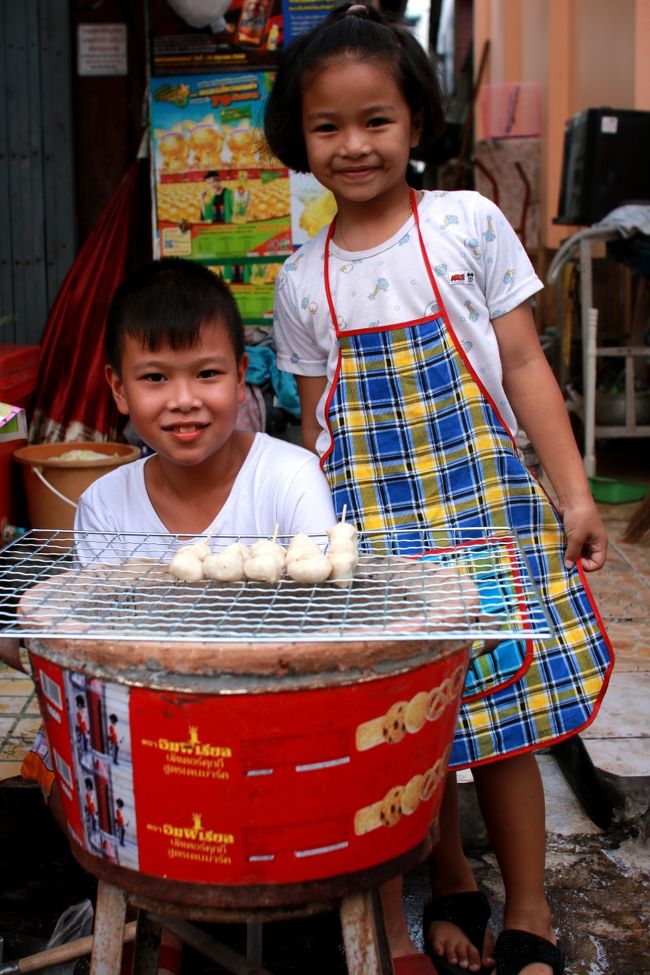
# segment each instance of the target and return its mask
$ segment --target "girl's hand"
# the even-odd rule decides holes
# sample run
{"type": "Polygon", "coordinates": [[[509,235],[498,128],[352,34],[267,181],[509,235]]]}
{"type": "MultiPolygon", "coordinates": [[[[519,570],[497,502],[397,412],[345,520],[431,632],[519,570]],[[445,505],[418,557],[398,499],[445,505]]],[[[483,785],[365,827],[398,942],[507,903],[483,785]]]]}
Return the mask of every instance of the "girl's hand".
{"type": "Polygon", "coordinates": [[[605,562],[607,550],[607,534],[593,499],[589,496],[573,500],[561,506],[562,517],[567,539],[567,546],[565,554],[565,566],[571,569],[577,560],[581,558],[584,571],[594,571],[602,568],[605,562]]]}

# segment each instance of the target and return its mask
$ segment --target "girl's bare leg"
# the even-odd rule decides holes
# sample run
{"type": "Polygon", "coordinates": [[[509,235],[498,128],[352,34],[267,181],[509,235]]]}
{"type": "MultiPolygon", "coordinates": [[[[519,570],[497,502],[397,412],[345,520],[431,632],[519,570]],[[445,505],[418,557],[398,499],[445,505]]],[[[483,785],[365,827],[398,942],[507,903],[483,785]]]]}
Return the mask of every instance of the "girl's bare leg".
{"type": "MultiPolygon", "coordinates": [[[[502,875],[505,891],[504,928],[527,931],[556,943],[550,909],[546,899],[544,886],[545,864],[545,811],[543,785],[535,757],[530,753],[506,759],[473,769],[473,773],[479,802],[493,849],[502,875]]],[[[520,975],[551,975],[551,967],[535,963],[525,967],[520,975]]]]}
{"type": "Polygon", "coordinates": [[[392,958],[418,953],[418,948],[411,942],[403,906],[403,880],[401,876],[387,882],[380,887],[380,892],[387,938],[392,958]]]}

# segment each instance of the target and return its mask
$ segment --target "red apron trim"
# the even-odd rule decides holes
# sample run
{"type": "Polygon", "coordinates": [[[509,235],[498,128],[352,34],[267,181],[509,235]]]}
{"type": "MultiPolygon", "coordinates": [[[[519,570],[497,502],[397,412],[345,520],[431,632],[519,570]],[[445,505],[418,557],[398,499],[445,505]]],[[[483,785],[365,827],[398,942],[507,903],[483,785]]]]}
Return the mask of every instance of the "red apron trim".
{"type": "Polygon", "coordinates": [[[320,464],[322,470],[326,461],[334,448],[334,437],[329,418],[331,402],[336,390],[341,369],[342,355],[341,349],[339,345],[335,372],[325,404],[324,411],[325,422],[330,439],[329,446],[320,458],[320,464]]]}
{"type": "Polygon", "coordinates": [[[417,228],[420,247],[423,256],[425,267],[439,307],[439,313],[443,318],[447,330],[459,355],[480,391],[492,408],[499,422],[517,450],[516,442],[511,431],[503,419],[499,410],[493,398],[483,384],[471,363],[451,324],[446,308],[441,296],[428,256],[424,243],[420,227],[418,211],[414,193],[411,188],[411,203],[417,228]]]}
{"type": "Polygon", "coordinates": [[[461,697],[461,704],[471,703],[478,700],[489,697],[498,691],[501,691],[515,683],[527,672],[532,662],[534,651],[534,641],[529,639],[525,641],[526,650],[521,664],[511,677],[506,680],[501,681],[482,691],[471,694],[463,694],[461,697]]]}

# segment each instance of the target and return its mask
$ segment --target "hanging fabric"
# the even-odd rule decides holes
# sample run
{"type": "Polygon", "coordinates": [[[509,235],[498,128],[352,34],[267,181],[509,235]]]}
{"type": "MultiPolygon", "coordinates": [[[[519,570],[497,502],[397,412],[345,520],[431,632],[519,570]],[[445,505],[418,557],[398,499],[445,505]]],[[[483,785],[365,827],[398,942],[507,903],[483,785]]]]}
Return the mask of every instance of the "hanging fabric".
{"type": "Polygon", "coordinates": [[[104,373],[104,333],[106,314],[114,291],[125,275],[150,257],[150,232],[148,159],[139,159],[128,169],[75,260],[50,311],[41,343],[41,358],[36,390],[31,411],[30,441],[39,443],[84,440],[115,440],[124,421],[116,411],[104,373]]]}

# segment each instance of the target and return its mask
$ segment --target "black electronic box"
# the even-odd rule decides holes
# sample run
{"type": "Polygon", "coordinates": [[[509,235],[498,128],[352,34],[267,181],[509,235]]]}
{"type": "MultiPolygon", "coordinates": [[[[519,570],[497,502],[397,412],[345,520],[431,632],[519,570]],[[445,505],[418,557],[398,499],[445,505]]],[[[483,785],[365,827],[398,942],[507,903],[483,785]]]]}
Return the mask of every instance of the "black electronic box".
{"type": "Polygon", "coordinates": [[[563,164],[558,216],[553,221],[557,224],[580,225],[588,226],[599,221],[619,205],[632,202],[650,204],[650,111],[604,108],[587,109],[571,117],[565,124],[563,164]]]}

